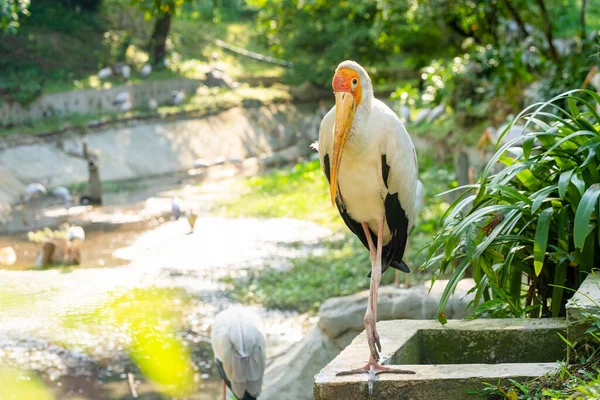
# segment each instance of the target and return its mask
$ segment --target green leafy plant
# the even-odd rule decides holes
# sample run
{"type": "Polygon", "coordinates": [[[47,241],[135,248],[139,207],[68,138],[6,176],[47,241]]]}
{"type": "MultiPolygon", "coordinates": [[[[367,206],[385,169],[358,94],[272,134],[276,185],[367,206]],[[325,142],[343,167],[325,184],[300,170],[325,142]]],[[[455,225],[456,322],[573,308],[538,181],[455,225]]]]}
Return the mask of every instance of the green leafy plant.
{"type": "Polygon", "coordinates": [[[555,316],[564,315],[564,306],[571,293],[570,289],[576,289],[600,258],[598,216],[598,199],[600,195],[600,119],[590,98],[600,103],[600,95],[590,91],[577,90],[565,93],[547,102],[533,105],[523,111],[517,118],[515,123],[523,123],[531,132],[522,137],[514,138],[500,148],[487,164],[479,183],[462,187],[464,191],[447,211],[429,249],[428,259],[421,268],[437,267],[434,273],[435,278],[450,270],[451,278],[440,301],[438,319],[445,324],[444,308],[457,283],[469,270],[476,282],[474,302],[475,307],[487,302],[487,307],[478,308],[490,316],[507,316],[493,311],[510,309],[510,315],[555,316]],[[506,166],[498,172],[491,173],[499,162],[506,166]],[[566,101],[567,110],[556,105],[566,101]],[[521,142],[523,147],[512,147],[521,142]]]}

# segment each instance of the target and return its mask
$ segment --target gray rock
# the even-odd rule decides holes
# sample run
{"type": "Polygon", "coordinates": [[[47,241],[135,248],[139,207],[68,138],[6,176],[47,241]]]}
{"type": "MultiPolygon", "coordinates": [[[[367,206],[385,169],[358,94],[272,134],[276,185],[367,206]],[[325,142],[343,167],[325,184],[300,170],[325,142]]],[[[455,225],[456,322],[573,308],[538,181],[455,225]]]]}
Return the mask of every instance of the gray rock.
{"type": "MultiPolygon", "coordinates": [[[[431,319],[436,317],[439,300],[442,292],[427,293],[429,289],[424,286],[416,286],[408,289],[386,286],[379,289],[377,312],[378,321],[397,319],[431,319]]],[[[368,290],[349,296],[328,299],[320,308],[318,327],[327,335],[332,338],[336,338],[350,330],[357,331],[363,331],[363,318],[365,313],[368,297],[368,290]]],[[[466,302],[456,295],[448,304],[446,312],[448,318],[462,318],[465,314],[466,302]]]]}
{"type": "Polygon", "coordinates": [[[224,72],[217,69],[212,69],[205,74],[206,76],[205,82],[206,86],[211,87],[226,87],[230,89],[234,87],[234,83],[232,78],[224,72]]]}
{"type": "Polygon", "coordinates": [[[267,367],[264,378],[265,386],[260,398],[264,400],[307,400],[312,399],[312,383],[315,375],[340,352],[352,339],[341,346],[327,336],[322,334],[318,327],[313,327],[302,341],[294,345],[285,353],[275,360],[267,367]]]}

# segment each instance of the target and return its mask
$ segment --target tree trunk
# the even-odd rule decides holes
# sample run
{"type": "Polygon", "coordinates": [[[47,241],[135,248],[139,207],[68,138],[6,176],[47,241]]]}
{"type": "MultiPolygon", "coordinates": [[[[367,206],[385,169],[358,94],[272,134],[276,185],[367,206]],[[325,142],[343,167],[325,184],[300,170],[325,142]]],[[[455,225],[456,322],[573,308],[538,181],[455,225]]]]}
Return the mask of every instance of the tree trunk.
{"type": "Polygon", "coordinates": [[[549,51],[550,57],[554,60],[558,60],[558,54],[555,48],[553,43],[552,26],[543,0],[536,0],[536,2],[539,6],[544,24],[544,31],[549,47],[549,51]]]}
{"type": "Polygon", "coordinates": [[[156,66],[162,66],[166,55],[166,40],[168,36],[170,28],[172,16],[172,12],[170,11],[159,16],[156,20],[150,42],[150,55],[152,64],[156,66]]]}
{"type": "Polygon", "coordinates": [[[505,3],[507,7],[518,26],[520,31],[523,38],[528,38],[529,34],[526,29],[525,25],[518,12],[518,11],[511,2],[510,0],[504,0],[505,3]]]}
{"type": "Polygon", "coordinates": [[[585,17],[586,10],[587,6],[587,0],[582,0],[582,2],[580,18],[581,29],[580,36],[582,40],[585,40],[586,36],[585,17]]]}

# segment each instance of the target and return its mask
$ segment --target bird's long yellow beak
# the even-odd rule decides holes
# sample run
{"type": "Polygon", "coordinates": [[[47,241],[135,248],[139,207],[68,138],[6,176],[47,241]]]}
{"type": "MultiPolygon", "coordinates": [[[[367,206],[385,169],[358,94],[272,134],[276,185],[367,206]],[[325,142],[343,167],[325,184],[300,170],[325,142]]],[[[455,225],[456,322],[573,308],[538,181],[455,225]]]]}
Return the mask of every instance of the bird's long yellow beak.
{"type": "Polygon", "coordinates": [[[581,89],[583,89],[587,87],[591,80],[598,71],[598,67],[597,66],[593,66],[590,70],[581,86],[581,89]]]}
{"type": "Polygon", "coordinates": [[[346,92],[335,92],[336,104],[336,116],[334,130],[334,138],[332,160],[330,182],[330,192],[332,205],[336,200],[338,172],[344,148],[349,135],[354,117],[356,106],[356,102],[352,93],[346,92]]]}

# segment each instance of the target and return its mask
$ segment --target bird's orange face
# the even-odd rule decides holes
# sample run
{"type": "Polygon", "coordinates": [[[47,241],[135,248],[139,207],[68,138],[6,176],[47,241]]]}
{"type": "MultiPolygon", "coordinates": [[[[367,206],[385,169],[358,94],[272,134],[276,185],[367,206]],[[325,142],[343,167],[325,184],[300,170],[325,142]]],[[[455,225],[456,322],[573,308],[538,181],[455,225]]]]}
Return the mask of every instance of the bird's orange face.
{"type": "Polygon", "coordinates": [[[343,151],[348,138],[353,121],[356,109],[360,103],[362,96],[360,77],[357,71],[347,68],[341,68],[336,73],[333,78],[332,84],[336,101],[336,116],[334,130],[334,138],[332,160],[330,182],[330,192],[332,204],[335,202],[337,191],[337,179],[343,151]]]}

